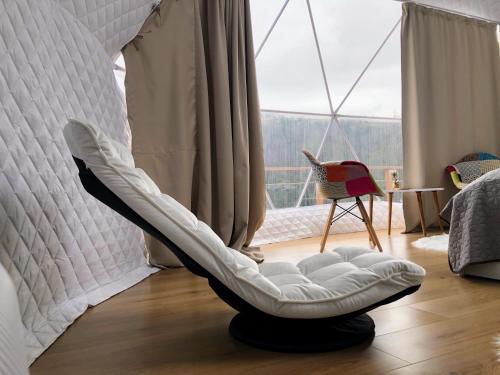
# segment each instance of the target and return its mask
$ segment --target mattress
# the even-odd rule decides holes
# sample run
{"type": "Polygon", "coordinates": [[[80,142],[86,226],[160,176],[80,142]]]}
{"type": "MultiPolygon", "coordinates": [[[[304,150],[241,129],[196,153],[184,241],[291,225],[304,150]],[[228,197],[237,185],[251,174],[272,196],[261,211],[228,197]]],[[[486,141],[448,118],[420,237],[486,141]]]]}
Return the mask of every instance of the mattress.
{"type": "Polygon", "coordinates": [[[55,0],[1,0],[0,5],[0,261],[7,270],[16,288],[25,332],[24,336],[30,362],[49,346],[89,305],[94,305],[150,275],[154,270],[147,266],[143,255],[144,243],[142,232],[134,226],[88,195],[78,180],[77,171],[63,137],[62,129],[70,117],[84,118],[97,124],[126,147],[130,141],[123,97],[118,89],[112,72],[113,62],[97,37],[55,0]]]}

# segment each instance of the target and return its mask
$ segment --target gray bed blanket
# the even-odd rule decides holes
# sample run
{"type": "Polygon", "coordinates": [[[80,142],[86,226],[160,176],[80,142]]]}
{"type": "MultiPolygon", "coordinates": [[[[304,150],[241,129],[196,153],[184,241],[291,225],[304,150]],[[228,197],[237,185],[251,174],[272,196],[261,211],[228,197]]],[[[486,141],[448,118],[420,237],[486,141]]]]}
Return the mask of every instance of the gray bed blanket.
{"type": "Polygon", "coordinates": [[[468,185],[451,199],[443,210],[441,216],[450,222],[449,250],[449,261],[451,270],[457,273],[461,272],[466,265],[500,260],[500,168],[484,175],[468,185]]]}

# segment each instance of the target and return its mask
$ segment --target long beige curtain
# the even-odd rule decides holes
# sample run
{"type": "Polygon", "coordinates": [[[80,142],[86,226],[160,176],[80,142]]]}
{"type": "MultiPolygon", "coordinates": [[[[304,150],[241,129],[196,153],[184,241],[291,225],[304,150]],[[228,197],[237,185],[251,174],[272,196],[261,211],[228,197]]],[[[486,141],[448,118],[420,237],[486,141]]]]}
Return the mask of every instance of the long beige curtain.
{"type": "MultiPolygon", "coordinates": [[[[129,121],[131,125],[134,157],[137,165],[145,170],[157,183],[162,191],[172,196],[195,213],[199,219],[211,226],[227,245],[244,252],[258,260],[262,254],[247,248],[255,232],[260,226],[265,214],[265,196],[263,151],[249,5],[248,0],[163,0],[143,26],[137,38],[123,50],[126,66],[126,91],[129,121]]],[[[148,237],[148,246],[153,264],[175,265],[162,244],[148,237]]]]}
{"type": "MultiPolygon", "coordinates": [[[[482,151],[500,154],[500,56],[495,24],[469,18],[405,2],[403,6],[402,35],[402,111],[404,166],[404,183],[406,187],[445,187],[446,191],[439,196],[443,205],[456,192],[445,172],[445,167],[469,153],[482,151]]],[[[419,219],[417,204],[413,196],[405,195],[404,210],[407,231],[418,227],[419,219]]],[[[426,217],[430,223],[437,218],[432,203],[432,197],[424,201],[426,217]]]]}

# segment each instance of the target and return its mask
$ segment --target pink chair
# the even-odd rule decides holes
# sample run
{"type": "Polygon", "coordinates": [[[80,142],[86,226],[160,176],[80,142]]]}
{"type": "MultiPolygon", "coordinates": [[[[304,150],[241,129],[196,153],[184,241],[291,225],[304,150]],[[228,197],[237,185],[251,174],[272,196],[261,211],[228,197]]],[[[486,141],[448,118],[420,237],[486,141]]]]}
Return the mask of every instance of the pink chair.
{"type": "Polygon", "coordinates": [[[373,195],[383,196],[382,191],[375,182],[368,169],[364,164],[354,161],[332,162],[319,162],[308,150],[303,150],[303,152],[310,162],[312,166],[313,173],[317,181],[320,192],[326,199],[332,199],[332,203],[327,220],[325,224],[323,236],[321,242],[320,251],[323,253],[331,225],[346,214],[350,214],[362,220],[365,224],[371,240],[382,253],[382,248],[372,224],[372,203],[373,195]],[[337,204],[340,199],[355,198],[356,203],[346,209],[337,204]],[[370,217],[368,214],[360,197],[364,195],[370,195],[370,217]],[[358,216],[351,211],[358,206],[361,217],[358,216]],[[343,212],[334,217],[336,207],[339,207],[343,212]]]}

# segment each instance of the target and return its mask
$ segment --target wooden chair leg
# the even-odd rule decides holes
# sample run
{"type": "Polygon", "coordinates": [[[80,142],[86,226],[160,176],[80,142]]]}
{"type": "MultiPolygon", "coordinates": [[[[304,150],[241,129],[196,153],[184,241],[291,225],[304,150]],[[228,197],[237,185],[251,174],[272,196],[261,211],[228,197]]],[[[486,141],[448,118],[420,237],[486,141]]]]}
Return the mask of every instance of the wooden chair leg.
{"type": "MultiPolygon", "coordinates": [[[[373,225],[373,203],[374,199],[372,194],[370,194],[369,197],[369,219],[371,224],[373,225]]],[[[370,236],[369,238],[370,244],[375,244],[375,243],[372,237],[370,236]]]]}
{"type": "MultiPolygon", "coordinates": [[[[362,211],[359,207],[360,201],[364,211],[366,214],[366,210],[364,208],[364,204],[363,204],[361,199],[360,198],[358,203],[358,198],[356,198],[356,203],[361,214],[369,235],[370,246],[371,245],[376,246],[376,243],[374,238],[373,237],[373,233],[371,229],[372,225],[371,227],[368,226],[368,222],[371,223],[372,223],[372,217],[370,216],[365,216],[369,218],[368,219],[367,221],[362,211]]],[[[366,215],[371,215],[371,213],[370,213],[366,215]]],[[[372,197],[371,194],[370,197],[372,197]]],[[[370,204],[372,203],[370,202],[369,202],[370,204]]]]}
{"type": "Polygon", "coordinates": [[[366,211],[363,203],[359,197],[357,197],[356,200],[357,205],[365,223],[367,230],[377,247],[380,252],[383,252],[382,248],[372,224],[369,219],[368,213],[366,211]]]}
{"type": "Polygon", "coordinates": [[[321,254],[324,250],[327,239],[332,222],[335,211],[336,206],[337,204],[337,200],[333,200],[329,212],[324,228],[323,236],[321,240],[320,249],[321,254]]]}

